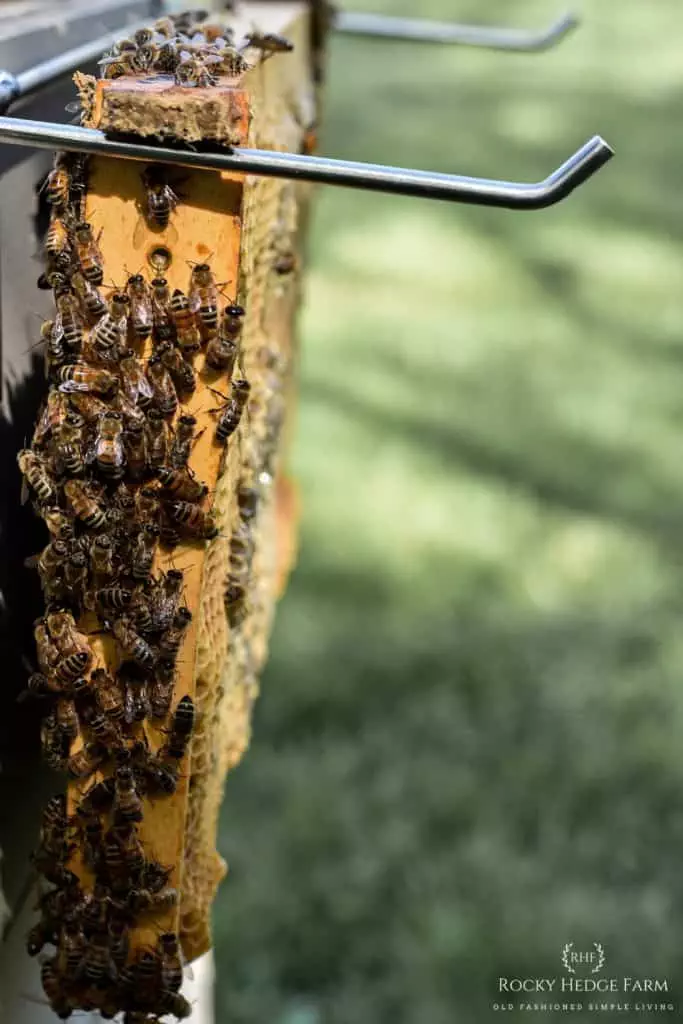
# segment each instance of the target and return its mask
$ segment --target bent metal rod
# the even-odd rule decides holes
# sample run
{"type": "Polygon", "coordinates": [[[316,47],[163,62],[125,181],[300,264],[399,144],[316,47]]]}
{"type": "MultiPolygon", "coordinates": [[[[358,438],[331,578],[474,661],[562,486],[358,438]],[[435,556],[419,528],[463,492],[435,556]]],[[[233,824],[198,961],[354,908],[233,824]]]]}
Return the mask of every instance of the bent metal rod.
{"type": "Polygon", "coordinates": [[[333,29],[342,33],[378,39],[412,42],[463,45],[501,51],[538,53],[553,47],[578,26],[579,20],[572,14],[565,14],[544,29],[534,30],[462,24],[389,16],[359,12],[346,12],[339,10],[334,14],[333,29]]]}
{"type": "Polygon", "coordinates": [[[183,167],[298,180],[461,203],[521,210],[541,209],[561,201],[602,167],[613,155],[613,149],[599,136],[593,137],[541,182],[532,183],[495,180],[335,159],[325,157],[242,148],[225,149],[217,152],[200,152],[108,138],[100,131],[73,125],[0,117],[0,142],[34,148],[59,149],[173,165],[183,167]]]}

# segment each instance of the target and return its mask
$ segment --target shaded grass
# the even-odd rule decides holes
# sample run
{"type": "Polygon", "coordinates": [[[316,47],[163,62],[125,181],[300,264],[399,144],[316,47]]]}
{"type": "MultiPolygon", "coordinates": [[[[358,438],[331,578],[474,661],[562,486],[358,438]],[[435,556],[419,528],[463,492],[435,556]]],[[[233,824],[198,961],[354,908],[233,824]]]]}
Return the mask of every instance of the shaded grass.
{"type": "MultiPolygon", "coordinates": [[[[558,209],[525,215],[329,190],[319,196],[303,330],[302,401],[294,463],[305,499],[301,558],[278,616],[250,753],[228,782],[220,842],[232,870],[215,906],[219,1020],[236,1024],[319,1024],[490,1021],[499,976],[557,976],[563,944],[604,943],[609,973],[680,978],[680,937],[683,924],[681,696],[683,580],[681,555],[683,374],[679,277],[683,211],[678,195],[683,146],[676,128],[680,74],[674,0],[647,7],[625,0],[619,6],[586,4],[583,28],[559,49],[535,58],[334,40],[323,150],[343,156],[526,180],[540,178],[597,130],[617,148],[617,159],[558,209]]],[[[555,13],[539,0],[502,0],[486,8],[487,19],[540,25],[555,13]]],[[[483,17],[479,2],[432,0],[419,13],[474,21],[483,17]]],[[[376,2],[373,8],[414,13],[414,3],[376,2]]]]}

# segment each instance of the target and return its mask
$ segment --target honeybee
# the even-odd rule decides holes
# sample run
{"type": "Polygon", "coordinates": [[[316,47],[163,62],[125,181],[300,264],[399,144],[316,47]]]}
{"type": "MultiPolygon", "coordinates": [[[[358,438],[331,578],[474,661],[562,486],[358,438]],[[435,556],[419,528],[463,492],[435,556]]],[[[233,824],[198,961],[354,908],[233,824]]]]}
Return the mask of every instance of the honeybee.
{"type": "Polygon", "coordinates": [[[108,932],[108,942],[110,953],[119,971],[124,967],[128,959],[129,943],[129,934],[128,923],[123,915],[119,917],[112,917],[109,921],[107,926],[108,932]]]}
{"type": "Polygon", "coordinates": [[[157,353],[162,363],[169,373],[178,393],[188,395],[193,393],[196,388],[196,380],[192,366],[185,360],[178,349],[168,343],[158,348],[157,353]]]}
{"type": "Polygon", "coordinates": [[[38,619],[34,624],[34,636],[36,647],[36,654],[40,671],[49,678],[52,674],[54,667],[59,659],[59,651],[53,642],[43,619],[38,619]]]}
{"type": "Polygon", "coordinates": [[[158,74],[169,75],[174,75],[178,63],[179,57],[175,41],[174,39],[166,39],[158,45],[157,55],[155,61],[155,70],[158,74]]]}
{"type": "Polygon", "coordinates": [[[71,183],[69,172],[61,160],[55,164],[54,169],[48,174],[45,183],[46,198],[49,204],[55,208],[62,209],[68,205],[71,183]]]}
{"type": "Polygon", "coordinates": [[[188,356],[198,351],[201,347],[201,336],[198,328],[187,297],[180,289],[175,289],[172,296],[170,305],[171,313],[177,334],[177,343],[184,355],[188,356]]]}
{"type": "Polygon", "coordinates": [[[138,527],[148,523],[158,523],[160,509],[159,502],[159,495],[156,489],[149,487],[143,487],[138,489],[134,496],[135,508],[135,513],[138,527]]]}
{"type": "Polygon", "coordinates": [[[85,441],[85,422],[82,416],[74,411],[69,411],[64,418],[60,427],[55,447],[56,462],[61,472],[65,472],[71,475],[81,475],[85,469],[83,453],[83,448],[85,441]]]}
{"type": "Polygon", "coordinates": [[[73,599],[80,598],[87,584],[88,578],[88,564],[86,555],[83,550],[77,549],[70,554],[64,565],[64,581],[68,595],[73,599]]]}
{"type": "Polygon", "coordinates": [[[85,393],[75,392],[69,396],[68,401],[83,417],[89,426],[96,425],[100,419],[108,410],[109,406],[100,399],[89,393],[85,393]]]}
{"type": "Polygon", "coordinates": [[[260,50],[263,55],[263,60],[276,54],[288,53],[294,51],[294,44],[288,39],[281,35],[273,33],[262,33],[257,31],[253,31],[245,36],[245,48],[252,48],[260,50]]]}
{"type": "Polygon", "coordinates": [[[159,630],[166,629],[171,625],[176,612],[183,588],[183,571],[173,569],[163,574],[156,587],[152,596],[152,611],[154,628],[159,630]]]}
{"type": "MultiPolygon", "coordinates": [[[[98,880],[95,884],[93,891],[84,896],[80,909],[81,923],[86,936],[105,933],[107,920],[112,899],[103,883],[98,880]]],[[[98,856],[98,867],[102,862],[104,851],[103,844],[98,856]]]]}
{"type": "Polygon", "coordinates": [[[124,714],[124,704],[123,695],[118,680],[101,668],[93,670],[91,677],[91,681],[98,705],[104,713],[115,722],[120,722],[124,714]]]}
{"type": "Polygon", "coordinates": [[[120,478],[123,474],[126,463],[126,456],[123,439],[123,422],[120,412],[108,412],[101,418],[94,446],[94,456],[97,467],[104,475],[111,479],[120,478]]]}
{"type": "Polygon", "coordinates": [[[245,315],[245,309],[240,305],[236,303],[229,303],[222,311],[220,330],[222,336],[226,339],[236,342],[239,338],[243,325],[243,319],[245,315]]]}
{"type": "Polygon", "coordinates": [[[161,990],[160,978],[161,972],[161,960],[157,951],[152,949],[144,949],[139,954],[134,966],[136,1000],[143,1005],[151,1005],[158,1001],[161,990]]]}
{"type": "Polygon", "coordinates": [[[218,441],[225,444],[238,427],[247,401],[250,393],[250,384],[246,379],[238,378],[232,381],[230,398],[220,415],[216,428],[215,436],[218,441]]]}
{"type": "Polygon", "coordinates": [[[58,370],[57,377],[60,391],[71,394],[79,392],[92,393],[109,397],[118,387],[118,379],[113,374],[106,370],[93,367],[83,362],[77,362],[62,367],[58,370]]]}
{"type": "Polygon", "coordinates": [[[79,300],[83,311],[90,322],[94,323],[107,314],[107,305],[94,283],[86,278],[82,273],[76,271],[71,276],[71,285],[79,300]]]}
{"type": "MultiPolygon", "coordinates": [[[[64,768],[68,751],[68,745],[58,728],[55,712],[51,712],[43,718],[40,729],[40,735],[42,755],[48,766],[61,772],[64,768]]],[[[43,870],[42,863],[43,859],[41,856],[39,870],[43,870]]]]}
{"type": "Polygon", "coordinates": [[[145,476],[149,467],[147,443],[147,437],[144,427],[139,424],[131,424],[124,433],[124,441],[129,475],[132,480],[140,480],[145,476]]]}
{"type": "Polygon", "coordinates": [[[180,532],[171,522],[167,517],[162,516],[161,525],[160,542],[163,547],[171,551],[180,544],[180,532]]]}
{"type": "Polygon", "coordinates": [[[67,698],[59,698],[56,703],[55,714],[58,730],[64,739],[69,742],[73,741],[78,735],[79,731],[79,717],[74,702],[67,698]]]}
{"type": "Polygon", "coordinates": [[[129,909],[135,916],[152,911],[158,913],[173,909],[177,905],[179,895],[176,889],[167,888],[158,893],[154,893],[147,889],[140,889],[134,888],[128,893],[127,904],[129,909]]]}
{"type": "Polygon", "coordinates": [[[90,564],[91,570],[94,575],[106,578],[113,577],[116,573],[116,568],[114,560],[115,548],[114,542],[108,534],[100,534],[94,538],[90,547],[90,564]]]}
{"type": "Polygon", "coordinates": [[[68,503],[75,515],[89,527],[96,530],[102,530],[107,524],[107,515],[96,499],[90,486],[83,481],[75,480],[68,480],[64,485],[64,492],[68,503]]]}
{"type": "Polygon", "coordinates": [[[73,778],[84,778],[93,773],[100,766],[107,756],[107,751],[100,743],[89,743],[83,748],[69,757],[66,763],[66,769],[69,775],[73,778]]]}
{"type": "Polygon", "coordinates": [[[50,390],[45,403],[42,408],[32,439],[33,446],[41,449],[47,442],[59,429],[68,411],[68,402],[67,397],[55,390],[50,390]]]}
{"type": "Polygon", "coordinates": [[[104,612],[123,612],[130,604],[133,593],[117,584],[116,585],[100,588],[94,592],[95,601],[96,605],[104,612]]]}
{"type": "Polygon", "coordinates": [[[186,414],[179,416],[169,458],[169,465],[176,470],[186,467],[195,437],[194,433],[197,422],[195,416],[186,414]]]}
{"type": "Polygon", "coordinates": [[[98,64],[102,69],[102,78],[114,78],[126,75],[141,75],[146,73],[150,68],[153,61],[153,50],[149,47],[140,47],[132,40],[123,40],[118,42],[111,52],[100,60],[98,64]]]}
{"type": "Polygon", "coordinates": [[[214,66],[214,70],[218,75],[238,76],[249,70],[251,65],[247,62],[240,52],[232,46],[226,43],[214,57],[213,55],[211,59],[214,66]]]}
{"type": "Polygon", "coordinates": [[[183,607],[176,612],[172,624],[163,634],[159,642],[158,651],[160,661],[174,663],[177,656],[186,631],[192,619],[192,614],[188,608],[183,607]]]}
{"type": "Polygon", "coordinates": [[[130,61],[132,70],[137,74],[142,75],[152,70],[155,62],[158,51],[158,47],[154,44],[149,43],[147,44],[140,44],[134,54],[131,55],[130,61]]]}
{"type": "Polygon", "coordinates": [[[173,932],[167,932],[160,935],[157,942],[161,964],[161,979],[163,987],[172,992],[178,992],[182,984],[183,978],[183,969],[178,938],[173,932]]]}
{"type": "Polygon", "coordinates": [[[179,197],[170,185],[166,168],[159,165],[149,165],[141,175],[146,194],[146,216],[149,224],[163,230],[168,227],[170,216],[180,202],[179,197]]]}
{"type": "Polygon", "coordinates": [[[73,539],[73,524],[70,518],[65,514],[63,510],[57,507],[44,509],[42,513],[43,518],[52,538],[62,541],[67,541],[73,539]]]}
{"type": "Polygon", "coordinates": [[[208,67],[208,62],[200,56],[185,51],[181,51],[175,73],[175,81],[177,85],[187,87],[197,87],[202,88],[217,85],[217,79],[208,67]]]}
{"type": "Polygon", "coordinates": [[[99,873],[102,858],[103,826],[101,820],[96,816],[85,818],[82,829],[83,835],[83,858],[86,865],[92,870],[99,873]]]}
{"type": "Polygon", "coordinates": [[[51,639],[63,657],[79,650],[89,651],[87,639],[77,628],[74,617],[69,611],[49,611],[45,617],[45,622],[51,639]]]}
{"type": "Polygon", "coordinates": [[[227,617],[231,626],[238,626],[244,619],[247,612],[246,602],[247,598],[246,588],[243,583],[240,577],[230,572],[227,578],[224,596],[224,603],[227,617]]]}
{"type": "Polygon", "coordinates": [[[141,273],[129,276],[126,287],[130,303],[130,322],[137,340],[144,341],[149,337],[152,327],[152,304],[149,289],[141,273]]]}
{"type": "Polygon", "coordinates": [[[231,303],[222,310],[217,337],[210,341],[206,353],[206,363],[215,370],[226,370],[228,377],[232,375],[234,365],[239,349],[238,343],[242,328],[245,311],[242,306],[231,303]]]}
{"type": "Polygon", "coordinates": [[[152,669],[155,663],[156,657],[151,647],[132,628],[128,619],[121,618],[114,621],[112,631],[125,655],[145,669],[152,669]]]}
{"type": "Polygon", "coordinates": [[[128,65],[120,60],[111,59],[104,64],[101,71],[101,77],[104,79],[113,79],[125,76],[128,72],[128,65]]]}
{"type": "MultiPolygon", "coordinates": [[[[146,792],[163,795],[172,795],[177,789],[179,772],[176,764],[163,764],[156,758],[148,757],[145,764],[140,768],[145,780],[146,792]]],[[[151,863],[146,870],[145,885],[152,891],[159,891],[167,883],[170,872],[155,871],[151,863]]]]}
{"type": "Polygon", "coordinates": [[[70,199],[78,219],[81,215],[81,209],[87,192],[88,182],[89,158],[85,153],[70,153],[65,155],[65,163],[67,164],[70,176],[70,199]]]}
{"type": "Polygon", "coordinates": [[[108,750],[121,746],[122,737],[119,728],[100,711],[95,703],[91,702],[81,709],[81,719],[83,723],[91,732],[97,743],[108,750]]]}
{"type": "Polygon", "coordinates": [[[126,686],[124,699],[125,705],[125,718],[128,723],[143,721],[151,715],[151,708],[147,693],[147,689],[145,683],[126,686]]]}
{"type": "Polygon", "coordinates": [[[182,760],[194,727],[195,717],[195,709],[193,701],[189,695],[185,695],[179,702],[174,713],[168,742],[162,748],[159,755],[162,760],[169,758],[176,760],[182,760]]]}
{"type": "Polygon", "coordinates": [[[71,260],[71,245],[68,227],[60,216],[53,214],[51,218],[49,227],[45,237],[44,248],[46,258],[50,265],[65,272],[68,268],[71,260]]]}
{"type": "Polygon", "coordinates": [[[20,703],[31,697],[41,698],[44,697],[52,697],[63,690],[61,684],[57,679],[50,678],[39,672],[33,672],[29,677],[27,681],[27,687],[21,692],[17,698],[17,702],[20,703]]]}
{"type": "Polygon", "coordinates": [[[133,406],[139,406],[144,409],[150,404],[153,397],[153,392],[151,386],[144,373],[141,363],[130,348],[123,351],[119,366],[121,377],[121,391],[133,406]]]}
{"type": "Polygon", "coordinates": [[[109,936],[105,933],[95,933],[90,936],[86,946],[82,966],[83,980],[94,987],[103,988],[107,982],[114,982],[118,974],[109,949],[109,936]]]}
{"type": "Polygon", "coordinates": [[[55,673],[58,680],[64,684],[75,683],[83,674],[87,669],[91,657],[90,653],[80,650],[63,657],[57,664],[55,668],[55,673]]]}
{"type": "Polygon", "coordinates": [[[76,812],[79,818],[87,818],[100,813],[107,812],[113,803],[114,797],[114,782],[113,778],[107,778],[93,784],[84,795],[78,807],[76,812]]]}
{"type": "Polygon", "coordinates": [[[171,310],[171,293],[166,279],[162,277],[152,279],[151,283],[152,295],[152,312],[153,334],[154,338],[158,343],[171,342],[175,341],[175,325],[171,310]]]}
{"type": "Polygon", "coordinates": [[[58,959],[61,973],[68,978],[76,977],[79,973],[84,954],[85,938],[82,928],[76,916],[66,915],[60,932],[58,946],[58,959]]]}
{"type": "Polygon", "coordinates": [[[162,990],[159,995],[159,1007],[162,1013],[168,1013],[180,1019],[186,1019],[191,1015],[192,1011],[191,1005],[186,998],[179,993],[173,992],[169,990],[162,990]]]}
{"type": "Polygon", "coordinates": [[[226,372],[229,379],[232,374],[239,350],[237,345],[233,340],[222,337],[220,333],[210,339],[207,346],[205,357],[205,365],[214,370],[226,372]]]}
{"type": "Polygon", "coordinates": [[[93,330],[91,339],[93,350],[100,358],[106,361],[116,361],[120,359],[125,342],[127,327],[127,319],[129,304],[128,296],[124,293],[117,292],[112,295],[108,311],[99,321],[93,330]]]}
{"type": "Polygon", "coordinates": [[[156,408],[149,411],[147,418],[147,428],[149,459],[151,466],[156,469],[167,463],[170,450],[171,440],[171,429],[166,421],[162,412],[156,408]]]}
{"type": "Polygon", "coordinates": [[[171,521],[183,530],[187,534],[198,539],[209,540],[217,536],[219,531],[211,514],[203,511],[198,505],[185,501],[173,501],[165,504],[165,511],[171,521]]]}
{"type": "Polygon", "coordinates": [[[158,676],[148,685],[148,692],[152,717],[157,718],[166,718],[170,710],[173,694],[173,677],[168,681],[158,676]]]}
{"type": "Polygon", "coordinates": [[[57,941],[57,928],[51,921],[47,921],[43,919],[31,928],[27,936],[26,943],[26,949],[29,956],[34,957],[40,953],[46,944],[55,944],[57,941]]]}
{"type": "Polygon", "coordinates": [[[156,409],[165,417],[170,417],[176,412],[178,404],[178,398],[173,379],[158,355],[154,355],[147,361],[147,376],[153,392],[153,401],[156,409]]]}
{"type": "Polygon", "coordinates": [[[142,821],[142,802],[137,792],[132,768],[125,766],[118,766],[115,771],[114,820],[116,824],[138,822],[142,821]]]}
{"type": "Polygon", "coordinates": [[[46,320],[41,325],[40,334],[41,336],[40,341],[45,344],[45,369],[46,377],[49,378],[53,376],[53,371],[66,359],[66,351],[64,345],[63,333],[55,331],[55,325],[53,320],[46,320]]]}
{"type": "Polygon", "coordinates": [[[169,495],[180,500],[196,502],[204,498],[208,491],[208,486],[198,481],[186,467],[179,469],[174,469],[170,467],[162,466],[157,470],[157,477],[165,492],[169,495]]]}
{"type": "Polygon", "coordinates": [[[94,285],[100,285],[103,280],[102,256],[98,243],[99,239],[95,239],[91,225],[83,220],[74,226],[74,243],[78,259],[82,269],[83,276],[94,285]]]}
{"type": "Polygon", "coordinates": [[[53,330],[54,335],[64,343],[71,354],[77,354],[81,351],[83,343],[83,322],[80,315],[75,297],[69,293],[63,293],[56,298],[56,313],[53,330]]]}
{"type": "Polygon", "coordinates": [[[57,958],[53,957],[44,961],[41,966],[41,984],[52,1011],[59,1019],[66,1020],[74,1011],[77,1007],[77,1003],[73,1001],[73,997],[68,996],[65,992],[63,981],[58,970],[57,958]]]}
{"type": "Polygon", "coordinates": [[[216,335],[218,323],[218,313],[217,306],[218,288],[213,274],[208,264],[204,263],[196,265],[192,270],[189,298],[190,309],[197,316],[201,333],[206,340],[216,335]]]}
{"type": "Polygon", "coordinates": [[[22,449],[17,456],[17,462],[24,479],[25,487],[22,492],[22,501],[26,501],[28,497],[26,485],[32,489],[38,499],[42,504],[51,505],[56,501],[57,493],[54,483],[45,460],[38,454],[27,449],[22,449]]]}
{"type": "Polygon", "coordinates": [[[36,284],[39,289],[44,290],[48,290],[53,289],[56,297],[61,294],[68,292],[70,288],[69,269],[63,270],[49,265],[44,272],[38,278],[36,284]]]}
{"type": "Polygon", "coordinates": [[[145,580],[149,578],[156,546],[160,533],[160,527],[153,523],[146,523],[138,535],[133,546],[131,572],[134,579],[145,580]]]}
{"type": "Polygon", "coordinates": [[[47,849],[58,853],[62,851],[66,837],[69,824],[66,811],[66,798],[62,793],[50,798],[43,812],[40,834],[40,843],[47,849]]]}

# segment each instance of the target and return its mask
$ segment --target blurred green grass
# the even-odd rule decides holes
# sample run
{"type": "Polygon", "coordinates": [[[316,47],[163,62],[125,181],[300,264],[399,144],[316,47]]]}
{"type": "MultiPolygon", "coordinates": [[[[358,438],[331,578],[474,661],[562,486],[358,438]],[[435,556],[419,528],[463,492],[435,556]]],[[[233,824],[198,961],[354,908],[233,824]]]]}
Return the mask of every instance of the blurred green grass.
{"type": "MultiPolygon", "coordinates": [[[[529,215],[334,190],[318,195],[303,331],[302,396],[294,460],[304,506],[301,558],[278,616],[249,755],[227,782],[220,846],[232,869],[215,905],[220,1024],[445,1024],[493,1021],[498,976],[557,976],[564,943],[605,945],[608,972],[681,979],[683,806],[683,561],[680,552],[683,512],[683,349],[680,290],[683,243],[681,92],[678,6],[672,1],[584,3],[582,28],[558,49],[535,57],[335,39],[332,46],[323,151],[346,157],[524,180],[539,179],[596,131],[618,151],[612,164],[560,207],[529,215]]],[[[542,0],[496,0],[485,7],[488,22],[544,25],[558,10],[542,0]]],[[[479,1],[422,2],[419,15],[481,22],[479,1]]],[[[414,14],[414,2],[356,0],[355,7],[414,14]]]]}

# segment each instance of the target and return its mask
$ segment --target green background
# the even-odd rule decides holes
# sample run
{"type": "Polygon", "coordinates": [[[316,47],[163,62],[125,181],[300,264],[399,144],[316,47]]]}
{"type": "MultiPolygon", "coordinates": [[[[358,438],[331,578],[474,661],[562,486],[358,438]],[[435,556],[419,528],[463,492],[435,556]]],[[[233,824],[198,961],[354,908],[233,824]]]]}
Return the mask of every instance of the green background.
{"type": "MultiPolygon", "coordinates": [[[[618,151],[614,161],[570,199],[545,213],[514,213],[329,189],[318,194],[302,333],[301,403],[293,463],[304,498],[300,561],[278,615],[250,752],[228,781],[219,844],[232,868],[214,907],[220,1024],[445,1024],[546,1018],[493,1013],[498,976],[560,976],[562,946],[604,944],[607,974],[683,978],[683,745],[683,556],[683,347],[680,294],[683,266],[681,9],[678,0],[585,0],[581,30],[552,52],[530,56],[333,39],[322,150],[331,155],[525,181],[540,179],[597,131],[618,151]]],[[[561,12],[545,0],[422,0],[419,15],[539,27],[561,12]]],[[[374,0],[354,6],[415,15],[415,3],[374,0]]],[[[630,1012],[618,1020],[669,1020],[673,1015],[630,1012]]]]}

